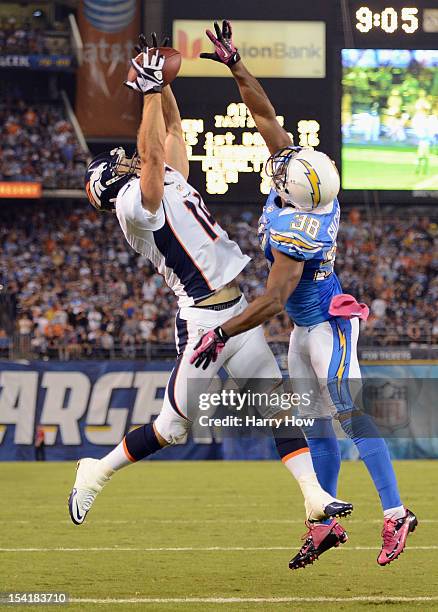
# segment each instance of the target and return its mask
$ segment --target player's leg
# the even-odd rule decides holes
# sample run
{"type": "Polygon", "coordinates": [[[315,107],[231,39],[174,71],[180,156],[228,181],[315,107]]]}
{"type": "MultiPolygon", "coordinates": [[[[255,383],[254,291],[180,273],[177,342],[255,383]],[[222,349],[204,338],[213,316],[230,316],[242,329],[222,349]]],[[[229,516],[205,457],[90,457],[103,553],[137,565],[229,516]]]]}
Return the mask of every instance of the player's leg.
{"type": "MultiPolygon", "coordinates": [[[[281,428],[273,427],[272,431],[280,458],[299,484],[305,500],[306,516],[310,519],[316,519],[350,513],[352,509],[351,504],[336,499],[323,490],[316,477],[308,446],[302,431],[299,427],[282,424],[281,428]]],[[[263,392],[268,393],[274,390],[277,394],[284,391],[281,383],[282,377],[281,372],[275,358],[266,341],[262,328],[260,327],[234,338],[229,344],[232,353],[224,365],[230,376],[235,379],[241,384],[247,381],[251,381],[251,391],[256,392],[263,392]]],[[[278,407],[267,407],[260,415],[265,418],[283,418],[288,415],[283,411],[278,412],[278,407]]]]}
{"type": "Polygon", "coordinates": [[[169,443],[161,437],[152,423],[148,423],[133,430],[125,435],[121,443],[107,455],[101,459],[84,458],[78,461],[75,482],[71,491],[68,502],[71,520],[78,525],[83,523],[97,496],[108,482],[116,471],[156,452],[169,443]]]}
{"type": "MultiPolygon", "coordinates": [[[[340,466],[340,454],[337,439],[333,430],[331,414],[325,409],[320,396],[319,383],[311,365],[308,342],[309,334],[309,328],[295,326],[290,339],[288,358],[289,374],[293,384],[293,390],[302,397],[310,397],[311,401],[301,402],[299,408],[299,415],[304,418],[310,418],[314,420],[312,427],[304,427],[312,457],[313,464],[320,484],[328,493],[335,497],[337,490],[337,483],[340,466]]],[[[314,562],[322,553],[347,541],[348,537],[342,525],[332,518],[320,521],[306,522],[308,530],[304,537],[304,543],[298,552],[291,560],[288,566],[292,569],[298,569],[314,562]]],[[[320,343],[321,352],[325,350],[324,342],[320,343]]]]}
{"type": "Polygon", "coordinates": [[[333,341],[331,358],[328,366],[322,358],[317,337],[310,340],[312,365],[323,386],[325,376],[328,385],[322,390],[327,403],[337,410],[339,420],[344,431],[354,442],[361,458],[364,462],[379,494],[384,514],[384,543],[378,562],[383,565],[392,561],[402,552],[408,533],[416,527],[416,519],[413,514],[406,510],[401,501],[396,478],[386,443],[380,434],[373,420],[355,406],[350,391],[355,386],[357,391],[361,375],[357,354],[357,345],[359,330],[359,319],[350,320],[336,318],[324,325],[330,325],[333,341]]]}
{"type": "Polygon", "coordinates": [[[169,444],[184,443],[191,423],[187,415],[187,379],[198,377],[205,379],[206,387],[221,366],[221,361],[211,365],[206,371],[194,369],[190,364],[191,350],[198,340],[198,325],[183,320],[177,315],[176,326],[176,337],[179,356],[168,382],[162,409],[154,423],[148,423],[133,430],[126,434],[118,446],[100,460],[96,459],[86,458],[79,461],[74,485],[69,498],[69,510],[72,521],[76,524],[82,524],[97,495],[108,482],[115,471],[132,464],[153,454],[169,444]]]}
{"type": "Polygon", "coordinates": [[[401,502],[395,475],[391,462],[387,446],[370,417],[356,409],[350,391],[350,385],[360,380],[361,376],[357,355],[357,345],[359,325],[358,319],[349,320],[341,319],[334,319],[329,324],[332,330],[333,344],[330,362],[328,366],[317,356],[316,345],[316,338],[312,350],[312,362],[319,378],[323,381],[325,371],[328,381],[328,393],[325,397],[332,402],[344,431],[354,442],[358,449],[360,457],[364,461],[378,491],[384,512],[390,510],[392,514],[404,515],[404,509],[401,502]]]}
{"type": "MultiPolygon", "coordinates": [[[[315,333],[316,327],[312,329],[296,326],[291,334],[288,356],[289,375],[293,382],[294,388],[301,396],[306,393],[310,393],[311,401],[306,407],[302,401],[299,408],[300,417],[315,419],[312,426],[303,428],[306,435],[312,458],[313,463],[319,482],[323,488],[333,496],[337,495],[337,485],[341,462],[340,451],[336,435],[333,428],[332,413],[325,407],[320,394],[319,382],[312,366],[309,348],[309,342],[310,334],[315,333]]],[[[332,346],[332,340],[331,333],[323,333],[318,336],[320,354],[331,354],[332,346]]]]}
{"type": "MultiPolygon", "coordinates": [[[[151,422],[135,429],[126,434],[121,442],[109,453],[101,459],[84,458],[78,461],[75,483],[69,497],[69,510],[72,521],[78,525],[83,523],[96,497],[107,483],[115,472],[155,453],[171,442],[160,434],[155,424],[151,422]]],[[[170,377],[162,410],[160,414],[164,414],[165,432],[173,431],[174,436],[183,438],[188,424],[182,416],[173,414],[172,408],[169,409],[169,397],[168,388],[174,378],[174,373],[178,371],[179,363],[177,363],[170,377]]]]}
{"type": "MultiPolygon", "coordinates": [[[[253,392],[268,393],[272,391],[281,392],[282,378],[281,372],[274,356],[267,343],[261,328],[257,328],[230,340],[233,344],[231,357],[225,362],[224,367],[231,378],[238,382],[241,387],[247,383],[253,392]]],[[[298,482],[304,476],[314,477],[314,472],[307,443],[301,429],[297,427],[290,427],[286,436],[284,430],[280,438],[273,429],[273,434],[277,450],[281,459],[298,482]]],[[[274,417],[274,413],[262,414],[267,417],[274,417]]]]}
{"type": "Polygon", "coordinates": [[[187,392],[184,371],[187,367],[188,346],[192,344],[196,338],[197,328],[181,318],[178,312],[175,322],[175,339],[178,356],[167,385],[162,409],[159,416],[154,424],[149,423],[137,428],[125,435],[121,443],[106,456],[101,459],[115,471],[144,458],[156,452],[169,444],[179,443],[186,435],[187,415],[182,413],[181,407],[186,405],[185,397],[187,392]],[[164,436],[160,433],[160,429],[165,432],[164,436]]]}

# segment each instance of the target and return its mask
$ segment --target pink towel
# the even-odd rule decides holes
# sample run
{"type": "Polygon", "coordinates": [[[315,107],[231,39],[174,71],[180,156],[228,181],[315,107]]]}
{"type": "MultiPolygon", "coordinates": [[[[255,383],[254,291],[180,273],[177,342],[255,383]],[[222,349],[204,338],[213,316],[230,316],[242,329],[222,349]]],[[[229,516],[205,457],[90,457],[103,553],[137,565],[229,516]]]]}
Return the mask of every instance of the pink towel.
{"type": "Polygon", "coordinates": [[[352,295],[346,294],[339,294],[332,298],[329,309],[329,315],[350,319],[354,317],[357,317],[365,321],[368,319],[369,313],[369,307],[364,303],[358,303],[356,299],[352,295]]]}

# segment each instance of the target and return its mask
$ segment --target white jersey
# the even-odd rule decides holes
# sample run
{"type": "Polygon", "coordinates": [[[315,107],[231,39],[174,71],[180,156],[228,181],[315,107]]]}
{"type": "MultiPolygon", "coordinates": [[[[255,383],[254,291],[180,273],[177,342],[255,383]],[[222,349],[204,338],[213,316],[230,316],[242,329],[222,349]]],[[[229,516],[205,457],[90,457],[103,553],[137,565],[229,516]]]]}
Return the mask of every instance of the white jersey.
{"type": "Polygon", "coordinates": [[[166,165],[163,199],[157,212],[153,215],[143,208],[141,201],[140,178],[132,178],[119,192],[116,201],[116,214],[127,241],[135,251],[147,257],[164,277],[167,284],[177,297],[179,307],[191,306],[215,292],[237,277],[251,259],[242,253],[239,247],[215,221],[206,207],[200,195],[191,187],[180,173],[166,165]]]}

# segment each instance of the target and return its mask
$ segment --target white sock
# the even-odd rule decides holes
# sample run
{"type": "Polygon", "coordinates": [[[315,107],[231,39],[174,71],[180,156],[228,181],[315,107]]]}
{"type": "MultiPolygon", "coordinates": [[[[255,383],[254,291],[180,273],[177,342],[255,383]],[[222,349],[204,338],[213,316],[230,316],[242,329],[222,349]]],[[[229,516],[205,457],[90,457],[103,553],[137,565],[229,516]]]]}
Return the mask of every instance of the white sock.
{"type": "Polygon", "coordinates": [[[282,460],[285,466],[295,478],[301,489],[305,500],[322,490],[313,467],[310,451],[307,449],[303,449],[289,458],[286,457],[282,460]]]}
{"type": "Polygon", "coordinates": [[[313,467],[310,451],[307,448],[302,450],[289,456],[284,457],[282,461],[288,470],[292,473],[301,489],[303,495],[307,519],[313,522],[319,521],[325,518],[324,507],[334,499],[334,498],[325,491],[320,485],[313,467]]]}
{"type": "Polygon", "coordinates": [[[101,459],[113,470],[116,471],[134,462],[130,459],[128,456],[127,451],[125,444],[125,439],[123,439],[121,443],[117,446],[109,453],[101,459]]]}
{"type": "Polygon", "coordinates": [[[316,477],[309,449],[305,448],[295,452],[290,456],[283,457],[282,461],[286,468],[290,471],[298,482],[303,477],[314,476],[316,477]]]}
{"type": "Polygon", "coordinates": [[[402,505],[397,507],[391,508],[384,510],[384,518],[386,519],[391,518],[395,520],[397,520],[406,516],[406,511],[405,507],[402,505]]]}

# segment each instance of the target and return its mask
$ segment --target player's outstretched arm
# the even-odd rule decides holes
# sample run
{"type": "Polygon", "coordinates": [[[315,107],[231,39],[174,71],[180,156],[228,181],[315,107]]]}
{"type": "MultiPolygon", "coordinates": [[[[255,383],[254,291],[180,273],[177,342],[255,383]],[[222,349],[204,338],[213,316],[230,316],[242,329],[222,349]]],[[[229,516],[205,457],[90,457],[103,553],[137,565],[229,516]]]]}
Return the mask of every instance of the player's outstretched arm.
{"type": "Polygon", "coordinates": [[[238,85],[242,99],[251,113],[256,124],[257,128],[265,142],[271,154],[273,154],[283,148],[293,144],[289,135],[286,131],[278,122],[275,111],[263,88],[259,82],[248,70],[242,60],[231,67],[231,71],[238,85]]]}
{"type": "Polygon", "coordinates": [[[162,200],[164,189],[165,140],[166,132],[162,107],[161,93],[144,97],[142,121],[137,136],[137,148],[141,161],[141,169],[140,182],[143,207],[153,214],[157,212],[162,200]]]}
{"type": "Polygon", "coordinates": [[[272,249],[274,260],[268,278],[265,292],[248,305],[246,309],[239,315],[231,319],[221,326],[228,337],[234,336],[256,327],[282,312],[289,297],[296,288],[301,278],[304,264],[304,262],[295,260],[275,249],[272,249]]]}
{"type": "MultiPolygon", "coordinates": [[[[181,118],[178,106],[170,85],[163,87],[162,94],[162,109],[166,128],[165,151],[165,160],[167,164],[181,173],[186,180],[189,174],[189,164],[187,156],[187,151],[183,136],[181,124],[181,118]]],[[[160,44],[158,38],[156,33],[152,31],[149,43],[144,34],[140,34],[138,44],[135,48],[138,53],[147,52],[148,48],[168,47],[170,38],[165,35],[160,44]]]]}
{"type": "Polygon", "coordinates": [[[181,173],[186,180],[189,174],[189,164],[185,142],[183,136],[180,112],[174,95],[169,85],[163,88],[162,97],[162,102],[163,114],[166,128],[165,151],[165,161],[172,167],[181,173]]]}
{"type": "Polygon", "coordinates": [[[190,361],[197,367],[202,366],[205,370],[210,363],[215,361],[229,338],[256,327],[282,312],[289,297],[297,287],[302,275],[304,262],[295,260],[273,248],[274,263],[271,268],[264,294],[255,299],[241,314],[228,320],[221,326],[205,334],[196,346],[190,361]]]}
{"type": "Polygon", "coordinates": [[[240,57],[238,50],[234,45],[232,38],[232,29],[229,21],[224,20],[222,24],[222,31],[216,21],[214,24],[216,36],[209,30],[205,32],[214,45],[215,53],[202,53],[200,57],[223,63],[229,67],[237,83],[243,101],[251,112],[257,127],[264,140],[271,154],[275,153],[281,149],[292,144],[290,137],[277,121],[275,110],[259,81],[248,71],[240,57]]]}
{"type": "Polygon", "coordinates": [[[141,167],[140,182],[142,197],[142,204],[144,208],[153,214],[157,212],[162,200],[164,188],[164,173],[166,129],[163,114],[162,98],[164,57],[159,55],[158,51],[150,55],[148,48],[142,53],[140,64],[132,58],[131,62],[137,73],[135,81],[126,81],[125,85],[142,94],[144,98],[141,124],[137,136],[137,150],[141,160],[141,167]]]}

